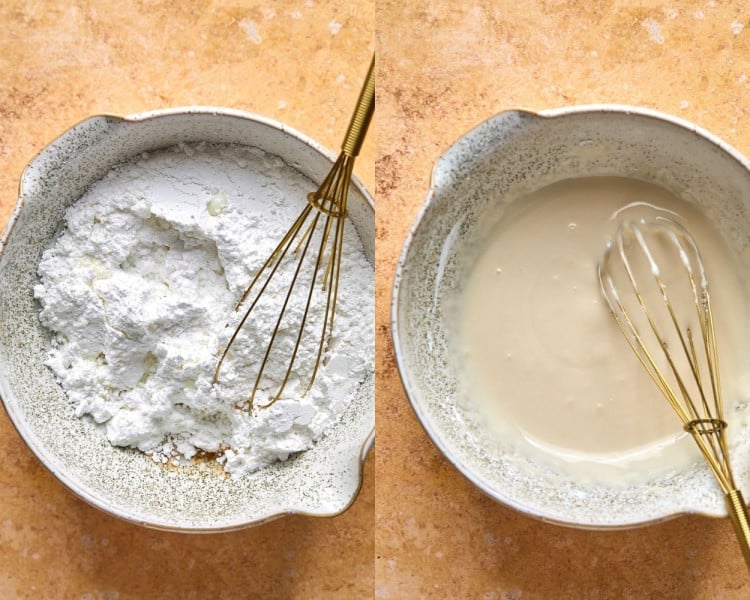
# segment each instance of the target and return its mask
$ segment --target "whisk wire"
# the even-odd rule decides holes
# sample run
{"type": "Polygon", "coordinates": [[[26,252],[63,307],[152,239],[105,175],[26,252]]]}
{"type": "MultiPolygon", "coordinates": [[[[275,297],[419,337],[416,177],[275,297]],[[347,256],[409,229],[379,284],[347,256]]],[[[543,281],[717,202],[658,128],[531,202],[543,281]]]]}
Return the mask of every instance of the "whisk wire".
{"type": "MultiPolygon", "coordinates": [[[[343,167],[344,173],[334,195],[337,199],[338,209],[343,218],[337,219],[333,245],[327,261],[323,289],[327,294],[320,336],[318,342],[316,360],[307,386],[305,390],[305,394],[310,390],[319,369],[323,352],[333,330],[340,273],[341,258],[343,248],[344,222],[343,216],[346,216],[348,191],[354,161],[345,158],[343,167]]],[[[330,235],[330,224],[327,224],[325,236],[330,235]]]]}
{"type": "MultiPolygon", "coordinates": [[[[718,365],[718,351],[716,343],[716,337],[712,310],[710,304],[710,295],[706,289],[704,297],[705,309],[707,316],[707,326],[710,343],[710,348],[709,350],[713,365],[718,365]]],[[[718,418],[723,421],[724,419],[724,412],[723,403],[721,400],[721,393],[720,372],[717,368],[710,371],[712,389],[714,390],[715,408],[718,418]]]]}
{"type": "MultiPolygon", "coordinates": [[[[638,247],[643,253],[649,263],[651,271],[679,341],[689,365],[705,414],[711,414],[702,383],[701,370],[694,342],[691,328],[687,327],[684,333],[680,324],[665,283],[661,278],[661,272],[639,228],[631,226],[638,247]]],[[[641,308],[674,376],[684,400],[690,420],[700,419],[699,413],[694,404],[686,383],[669,350],[666,338],[658,328],[638,285],[636,277],[624,246],[623,236],[618,236],[618,249],[630,282],[641,308]]],[[[687,256],[673,231],[667,229],[667,237],[675,247],[687,272],[693,294],[696,299],[695,306],[707,357],[711,356],[709,352],[710,341],[705,327],[705,315],[701,303],[697,301],[699,297],[687,256]]],[[[713,364],[708,360],[708,369],[713,382],[713,364]]],[[[714,405],[721,398],[714,392],[714,405]]],[[[716,387],[711,388],[716,393],[716,387]]]]}
{"type": "Polygon", "coordinates": [[[315,342],[316,351],[311,377],[303,395],[310,390],[320,367],[327,341],[330,342],[336,308],[344,240],[344,227],[347,214],[347,199],[353,172],[354,161],[360,150],[374,111],[375,92],[374,55],[345,136],[340,154],[316,191],[308,194],[305,207],[271,254],[255,275],[235,307],[236,312],[247,306],[227,344],[222,351],[214,373],[214,383],[218,383],[221,369],[233,345],[264,294],[275,290],[268,287],[283,264],[289,264],[290,270],[282,272],[284,282],[288,287],[258,369],[247,404],[252,409],[256,394],[266,383],[264,377],[272,355],[274,360],[283,355],[282,350],[273,348],[281,338],[294,340],[286,365],[281,382],[268,401],[259,408],[267,408],[280,399],[291,378],[298,358],[304,334],[319,326],[321,331],[315,342]],[[303,304],[300,317],[288,310],[291,305],[300,306],[291,299],[297,292],[303,304]],[[318,299],[325,304],[311,316],[311,308],[318,299]],[[310,283],[306,293],[297,291],[304,282],[310,283]],[[296,258],[296,266],[292,267],[290,249],[296,258]],[[311,255],[315,246],[318,250],[317,255],[311,255]]]}
{"type": "Polygon", "coordinates": [[[688,244],[697,262],[693,264],[673,229],[669,229],[667,237],[678,252],[695,299],[694,303],[706,360],[706,367],[711,386],[712,408],[708,404],[692,329],[687,327],[688,348],[672,304],[668,299],[665,285],[659,280],[660,285],[664,290],[664,298],[668,302],[670,315],[686,355],[696,382],[703,410],[702,415],[697,409],[690,394],[685,389],[684,396],[691,418],[683,428],[690,433],[697,432],[703,440],[707,440],[711,454],[719,466],[730,489],[734,486],[732,473],[727,461],[722,459],[726,454],[725,436],[721,435],[726,424],[723,419],[723,405],[718,377],[718,355],[709,294],[705,282],[705,275],[695,241],[684,232],[680,232],[684,242],[688,244]],[[696,282],[694,269],[698,270],[702,279],[700,287],[696,282]]]}
{"type": "MultiPolygon", "coordinates": [[[[682,416],[686,413],[675,393],[669,385],[666,377],[632,319],[617,294],[618,311],[624,316],[633,337],[641,351],[636,353],[649,374],[659,387],[675,410],[682,416]]],[[[618,253],[626,272],[628,280],[642,313],[645,317],[651,330],[658,341],[658,346],[665,357],[668,365],[676,377],[682,396],[687,396],[687,391],[678,370],[676,368],[662,336],[655,322],[651,313],[648,309],[626,250],[623,235],[618,235],[616,242],[618,253]]],[[[653,260],[638,229],[631,229],[639,246],[651,265],[652,274],[658,271],[653,266],[653,260]]],[[[657,283],[661,289],[662,298],[667,298],[665,291],[657,276],[657,283]]],[[[609,277],[610,289],[614,291],[614,281],[609,277]]],[[[623,331],[630,342],[631,337],[623,331]]]]}
{"type": "MultiPolygon", "coordinates": [[[[234,330],[222,352],[214,372],[213,380],[214,384],[218,382],[221,369],[226,358],[232,346],[262,295],[269,284],[282,261],[286,255],[296,234],[310,211],[310,207],[306,207],[301,213],[298,218],[260,268],[235,305],[234,310],[238,311],[245,302],[263,275],[267,273],[266,278],[254,300],[247,309],[234,330]],[[270,273],[267,272],[270,266],[270,273]]],[[[229,327],[230,323],[227,323],[225,327],[229,327]]]]}
{"type": "MultiPolygon", "coordinates": [[[[295,269],[281,308],[262,362],[257,375],[250,398],[251,404],[261,383],[262,376],[268,364],[268,359],[278,335],[279,330],[301,271],[307,251],[313,238],[310,234],[305,241],[303,249],[299,256],[295,269]]],[[[278,400],[286,387],[296,359],[310,304],[310,300],[314,290],[314,283],[319,262],[319,257],[312,277],[312,283],[309,287],[309,292],[302,319],[298,331],[288,367],[279,389],[269,402],[260,408],[268,408],[278,400]]],[[[316,213],[313,219],[313,223],[317,223],[321,213],[316,213]]]]}
{"type": "Polygon", "coordinates": [[[599,276],[602,292],[609,305],[611,313],[624,337],[638,359],[651,378],[666,397],[675,410],[679,412],[681,408],[671,389],[666,384],[666,380],[660,371],[649,350],[644,343],[628,312],[622,304],[611,277],[602,273],[602,269],[600,264],[599,269],[599,276]],[[606,279],[607,285],[603,285],[606,279]]]}
{"type": "MultiPolygon", "coordinates": [[[[665,336],[660,331],[651,312],[648,308],[641,291],[625,248],[623,239],[620,235],[617,241],[620,255],[627,272],[629,280],[641,308],[653,333],[658,341],[663,354],[676,380],[682,396],[688,402],[688,406],[692,406],[689,392],[679,370],[676,366],[665,340],[665,336]]],[[[633,233],[638,246],[649,263],[651,272],[655,279],[659,292],[677,332],[679,341],[688,359],[694,377],[699,381],[697,361],[691,361],[691,354],[688,350],[682,330],[679,325],[672,303],[669,298],[666,287],[659,275],[660,272],[640,230],[633,227],[633,233]]]]}
{"type": "MultiPolygon", "coordinates": [[[[736,488],[729,458],[719,368],[719,356],[711,301],[702,259],[694,240],[683,227],[670,219],[659,217],[656,222],[636,224],[630,222],[620,225],[613,243],[609,244],[598,269],[600,288],[618,327],[645,370],[683,423],[683,429],[691,434],[723,492],[727,509],[746,562],[750,568],[750,525],[741,493],[736,488]],[[674,252],[686,272],[690,291],[688,302],[694,304],[698,327],[680,323],[683,316],[672,298],[672,281],[667,282],[662,273],[662,267],[674,268],[674,252]],[[673,329],[678,341],[671,348],[652,311],[661,307],[668,315],[667,321],[673,329]],[[626,287],[636,299],[631,315],[630,303],[624,302],[614,276],[625,271],[626,287]],[[644,268],[637,271],[630,257],[634,247],[633,261],[645,259],[649,271],[655,280],[656,288],[641,288],[641,275],[647,283],[652,278],[643,274],[644,268]],[[656,241],[665,238],[669,241],[667,262],[659,262],[652,250],[658,248],[656,241]],[[643,292],[653,290],[661,299],[649,304],[643,292]],[[643,335],[654,338],[661,350],[654,353],[643,335]],[[672,354],[679,350],[685,355],[682,367],[672,354]],[[699,331],[701,340],[694,339],[699,331]]],[[[683,286],[673,285],[677,295],[683,286]]]]}
{"type": "MultiPolygon", "coordinates": [[[[710,295],[706,289],[704,297],[706,320],[706,327],[709,341],[707,352],[710,352],[711,359],[711,363],[714,367],[718,366],[718,349],[716,343],[716,336],[713,317],[710,300],[710,295]]],[[[723,403],[721,394],[720,371],[718,368],[710,369],[711,384],[714,391],[714,405],[716,417],[716,421],[721,424],[722,428],[726,426],[723,403]]],[[[730,489],[735,488],[734,478],[728,461],[720,461],[723,467],[724,473],[730,489]]],[[[716,452],[717,456],[728,456],[728,450],[725,436],[721,435],[717,437],[719,448],[716,452]]]]}

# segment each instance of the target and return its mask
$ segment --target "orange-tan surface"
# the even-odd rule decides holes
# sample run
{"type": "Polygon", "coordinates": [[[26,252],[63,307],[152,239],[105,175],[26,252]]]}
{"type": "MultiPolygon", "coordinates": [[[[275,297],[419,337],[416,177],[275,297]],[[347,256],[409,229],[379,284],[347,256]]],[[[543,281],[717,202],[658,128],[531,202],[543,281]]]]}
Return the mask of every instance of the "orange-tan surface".
{"type": "MultiPolygon", "coordinates": [[[[331,149],[338,149],[373,50],[374,5],[371,0],[354,0],[340,4],[329,0],[112,2],[107,0],[52,1],[6,0],[0,3],[0,221],[3,227],[16,201],[18,178],[25,164],[54,137],[83,118],[100,113],[127,114],[170,106],[217,105],[252,111],[285,122],[331,149]]],[[[38,463],[0,410],[0,598],[108,600],[134,599],[369,598],[373,592],[373,559],[374,472],[372,454],[366,463],[364,488],[349,512],[331,519],[292,517],[241,532],[192,536],[146,530],[111,517],[78,500],[38,463]]],[[[375,135],[369,137],[355,170],[367,187],[373,190],[375,135]]]]}
{"type": "Polygon", "coordinates": [[[535,109],[596,102],[626,103],[652,107],[687,118],[717,134],[748,155],[750,151],[750,7],[740,2],[684,1],[477,1],[473,2],[377,0],[376,21],[379,52],[377,182],[378,453],[376,459],[376,598],[474,598],[486,600],[587,599],[749,599],[750,579],[728,522],[688,516],[645,529],[602,532],[579,531],[541,523],[491,501],[459,474],[432,445],[413,414],[401,386],[390,343],[389,322],[390,287],[397,257],[409,226],[427,192],[432,163],[458,137],[483,120],[503,110],[520,107],[535,109]]]}
{"type": "Polygon", "coordinates": [[[0,413],[0,598],[366,598],[471,598],[509,600],[544,598],[748,598],[750,591],[747,573],[727,522],[691,517],[627,532],[584,532],[543,524],[490,501],[457,473],[427,439],[403,395],[391,352],[388,318],[392,273],[405,234],[428,188],[431,164],[448,145],[472,126],[507,107],[541,108],[591,102],[617,102],[651,106],[693,120],[750,154],[748,107],[750,11],[739,2],[463,2],[367,1],[339,3],[317,0],[110,3],[103,0],[69,3],[18,0],[0,4],[0,218],[5,222],[15,202],[17,179],[25,163],[58,133],[85,117],[102,112],[123,113],[192,104],[221,105],[253,111],[283,121],[335,150],[344,129],[371,49],[376,4],[379,55],[378,116],[356,171],[370,189],[376,180],[371,167],[378,139],[378,454],[367,462],[363,491],[349,512],[333,519],[287,518],[253,529],[227,534],[189,536],[146,530],[117,520],[76,499],[42,468],[0,413]],[[373,511],[375,515],[375,582],[373,587],[373,511]]]}

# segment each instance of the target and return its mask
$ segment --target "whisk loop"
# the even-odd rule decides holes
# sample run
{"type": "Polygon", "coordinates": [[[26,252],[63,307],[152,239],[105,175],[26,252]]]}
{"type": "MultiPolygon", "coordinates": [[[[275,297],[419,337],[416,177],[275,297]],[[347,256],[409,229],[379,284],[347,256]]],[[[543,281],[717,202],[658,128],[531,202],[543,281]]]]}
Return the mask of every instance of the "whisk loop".
{"type": "Polygon", "coordinates": [[[598,269],[601,291],[618,326],[641,364],[682,421],[684,430],[692,435],[725,495],[725,502],[746,562],[750,568],[750,528],[743,499],[736,486],[731,468],[725,434],[726,429],[719,371],[719,360],[709,287],[701,255],[693,238],[681,225],[664,216],[653,220],[623,223],[606,249],[598,269]]]}
{"type": "Polygon", "coordinates": [[[246,306],[245,312],[235,328],[217,363],[213,379],[214,383],[219,383],[221,369],[239,335],[282,265],[297,261],[291,268],[291,279],[284,295],[276,322],[258,370],[248,402],[251,409],[269,363],[274,346],[283,328],[289,306],[296,293],[301,294],[304,302],[304,309],[296,327],[294,342],[281,383],[269,402],[260,408],[268,408],[280,398],[294,372],[295,363],[308,326],[311,309],[315,310],[316,299],[322,303],[320,331],[316,340],[317,349],[311,375],[303,395],[309,391],[316,377],[333,328],[339,282],[348,196],[355,158],[359,152],[374,110],[374,61],[373,57],[338,158],[317,191],[307,194],[307,204],[252,280],[235,306],[235,312],[246,306]]]}

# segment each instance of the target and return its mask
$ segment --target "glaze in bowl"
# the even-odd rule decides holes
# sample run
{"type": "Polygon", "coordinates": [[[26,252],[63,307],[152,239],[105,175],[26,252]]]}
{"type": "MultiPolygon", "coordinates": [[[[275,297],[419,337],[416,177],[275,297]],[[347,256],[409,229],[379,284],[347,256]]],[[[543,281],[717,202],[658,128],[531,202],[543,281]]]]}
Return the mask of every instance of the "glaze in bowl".
{"type": "MultiPolygon", "coordinates": [[[[455,467],[492,498],[528,514],[551,522],[585,528],[633,527],[687,513],[698,513],[717,517],[726,515],[723,497],[707,466],[701,461],[684,470],[613,488],[576,480],[526,456],[506,440],[498,439],[483,428],[460,399],[461,368],[451,344],[457,318],[455,297],[464,284],[474,245],[497,219],[505,203],[563,179],[594,176],[618,176],[643,180],[660,186],[699,208],[718,230],[745,266],[750,263],[750,164],[743,156],[713,135],[685,121],[651,110],[624,106],[600,105],[567,108],[542,112],[508,111],[489,119],[459,139],[435,164],[430,192],[410,230],[398,262],[392,294],[392,334],[397,363],[407,395],[427,434],[455,467]]],[[[732,465],[740,489],[750,488],[750,430],[746,417],[749,398],[738,398],[735,403],[739,414],[729,415],[732,465]]]]}
{"type": "MultiPolygon", "coordinates": [[[[33,293],[39,260],[60,227],[64,211],[112,167],[136,155],[189,141],[248,145],[276,155],[316,183],[322,181],[336,158],[309,138],[277,122],[243,112],[206,106],[152,112],[128,117],[95,116],[76,125],[52,142],[29,164],[22,175],[18,202],[0,243],[0,396],[11,421],[34,454],[62,483],[87,502],[126,520],[155,528],[194,532],[222,531],[250,526],[291,513],[331,517],[344,511],[354,500],[361,485],[364,459],[374,440],[374,387],[372,374],[363,382],[342,417],[313,448],[242,478],[225,478],[216,467],[200,463],[189,467],[165,468],[138,451],[111,446],[104,435],[89,420],[79,419],[45,363],[50,335],[40,326],[33,293]]],[[[356,178],[350,190],[348,212],[370,262],[374,265],[374,212],[372,198],[356,178]]]]}

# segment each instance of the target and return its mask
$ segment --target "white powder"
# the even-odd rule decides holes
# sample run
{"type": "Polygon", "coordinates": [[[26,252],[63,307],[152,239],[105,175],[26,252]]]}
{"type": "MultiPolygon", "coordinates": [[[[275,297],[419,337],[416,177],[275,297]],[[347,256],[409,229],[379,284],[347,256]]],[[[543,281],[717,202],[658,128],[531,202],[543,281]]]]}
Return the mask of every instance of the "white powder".
{"type": "MultiPolygon", "coordinates": [[[[144,156],[113,169],[65,212],[66,227],[39,263],[40,283],[35,289],[42,324],[54,333],[48,363],[81,417],[88,414],[105,432],[111,444],[137,448],[161,462],[183,462],[200,452],[215,453],[227,472],[240,476],[310,447],[340,416],[360,384],[373,370],[374,273],[351,222],[346,225],[334,335],[312,388],[303,396],[315,359],[320,328],[313,328],[303,337],[293,374],[280,400],[263,409],[280,384],[297,331],[285,321],[251,412],[246,402],[277,318],[291,269],[282,267],[239,336],[223,366],[218,385],[212,381],[219,354],[237,322],[232,309],[249,282],[302,209],[314,184],[278,158],[251,147],[199,145],[185,145],[144,156]]],[[[298,318],[304,308],[304,294],[295,294],[287,313],[298,318]]],[[[311,326],[320,323],[320,310],[310,315],[311,326]]]]}

